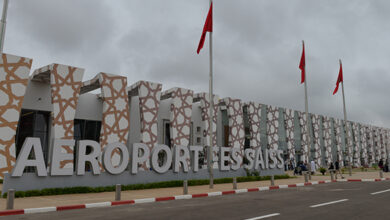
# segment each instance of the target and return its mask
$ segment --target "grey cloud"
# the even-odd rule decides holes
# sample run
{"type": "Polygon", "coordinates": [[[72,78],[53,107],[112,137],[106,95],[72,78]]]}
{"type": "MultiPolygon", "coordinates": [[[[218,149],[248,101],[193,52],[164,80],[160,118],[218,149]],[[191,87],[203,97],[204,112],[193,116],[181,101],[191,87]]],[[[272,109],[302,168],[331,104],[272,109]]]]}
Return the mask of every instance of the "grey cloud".
{"type": "MultiPolygon", "coordinates": [[[[309,99],[310,112],[343,118],[341,94],[332,95],[338,72],[338,58],[343,60],[348,114],[350,120],[382,126],[390,127],[390,106],[386,103],[389,92],[390,72],[388,36],[390,32],[389,15],[390,2],[385,0],[369,1],[362,0],[354,1],[345,0],[315,1],[304,0],[258,1],[214,0],[214,31],[213,36],[215,92],[222,97],[229,96],[247,101],[251,100],[267,104],[304,111],[303,87],[300,83],[300,74],[298,64],[301,53],[301,40],[304,39],[306,44],[309,99]]],[[[164,90],[175,86],[193,89],[195,92],[208,91],[208,38],[200,56],[195,53],[208,8],[208,0],[198,0],[184,1],[177,0],[85,1],[44,0],[23,2],[14,0],[11,4],[7,33],[6,51],[35,58],[34,63],[45,64],[55,61],[85,67],[87,71],[86,79],[91,78],[96,72],[104,71],[127,76],[130,84],[142,79],[163,83],[164,90]]]]}

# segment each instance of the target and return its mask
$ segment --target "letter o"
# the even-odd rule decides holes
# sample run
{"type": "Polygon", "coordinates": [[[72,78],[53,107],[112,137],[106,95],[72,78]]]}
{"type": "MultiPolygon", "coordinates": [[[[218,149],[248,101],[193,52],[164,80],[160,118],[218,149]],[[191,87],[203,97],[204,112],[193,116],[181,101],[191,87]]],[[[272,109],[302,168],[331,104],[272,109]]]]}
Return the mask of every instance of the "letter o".
{"type": "Polygon", "coordinates": [[[172,163],[172,154],[171,150],[168,146],[164,145],[157,145],[153,148],[151,157],[152,163],[152,168],[158,173],[165,173],[170,167],[172,163]],[[167,156],[164,164],[160,167],[158,163],[158,155],[160,151],[165,151],[165,153],[167,156]]]}
{"type": "Polygon", "coordinates": [[[107,145],[104,149],[103,158],[103,165],[106,171],[110,173],[111,174],[119,174],[123,172],[126,168],[128,165],[129,157],[129,153],[127,148],[124,144],[119,142],[114,142],[116,143],[111,143],[107,145]],[[116,167],[115,168],[112,164],[111,157],[112,153],[117,147],[121,152],[121,160],[118,166],[116,167]]]}

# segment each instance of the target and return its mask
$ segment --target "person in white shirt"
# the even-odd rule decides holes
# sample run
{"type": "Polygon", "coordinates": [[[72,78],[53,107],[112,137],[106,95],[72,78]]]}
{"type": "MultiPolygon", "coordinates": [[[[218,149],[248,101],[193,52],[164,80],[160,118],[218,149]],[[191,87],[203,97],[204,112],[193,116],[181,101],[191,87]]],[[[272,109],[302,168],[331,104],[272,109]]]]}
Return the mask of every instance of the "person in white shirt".
{"type": "Polygon", "coordinates": [[[316,165],[314,161],[312,159],[311,164],[311,171],[312,175],[314,175],[316,170],[316,165]]]}

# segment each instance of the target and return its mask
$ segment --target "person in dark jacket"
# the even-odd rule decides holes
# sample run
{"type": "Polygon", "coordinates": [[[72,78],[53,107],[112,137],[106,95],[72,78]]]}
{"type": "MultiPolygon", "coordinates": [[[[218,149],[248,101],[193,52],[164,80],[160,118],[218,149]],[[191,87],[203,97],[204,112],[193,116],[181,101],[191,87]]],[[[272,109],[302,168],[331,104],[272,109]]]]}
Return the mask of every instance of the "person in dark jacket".
{"type": "Polygon", "coordinates": [[[340,174],[340,177],[343,179],[344,178],[340,170],[340,166],[339,161],[336,161],[335,164],[335,171],[336,169],[335,173],[335,177],[337,180],[337,174],[340,174]]]}
{"type": "Polygon", "coordinates": [[[381,158],[378,164],[378,167],[383,170],[383,161],[381,158]]]}

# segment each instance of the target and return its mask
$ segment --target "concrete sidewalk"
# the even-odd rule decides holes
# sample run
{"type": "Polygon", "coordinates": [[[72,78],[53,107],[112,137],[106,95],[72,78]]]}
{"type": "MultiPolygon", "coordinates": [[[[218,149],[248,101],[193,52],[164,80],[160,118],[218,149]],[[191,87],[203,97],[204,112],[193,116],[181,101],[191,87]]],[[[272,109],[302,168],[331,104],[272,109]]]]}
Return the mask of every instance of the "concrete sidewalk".
{"type": "MultiPolygon", "coordinates": [[[[35,208],[53,206],[60,206],[80,204],[112,201],[114,200],[115,192],[104,192],[100,193],[76,194],[65,195],[44,196],[21,198],[15,198],[15,209],[35,208]]],[[[184,192],[182,187],[175,187],[173,188],[166,188],[154,189],[140,190],[122,191],[122,200],[129,200],[147,198],[172,196],[176,195],[180,195],[184,192]]],[[[189,194],[196,194],[220,191],[232,190],[232,183],[226,184],[218,184],[214,185],[214,189],[209,189],[209,185],[197,186],[193,186],[189,187],[189,194]]],[[[355,179],[368,179],[379,178],[379,171],[377,172],[356,172],[349,176],[348,174],[344,174],[344,178],[355,179]]],[[[251,188],[263,186],[270,186],[270,181],[259,181],[255,182],[238,183],[238,188],[251,188]]],[[[299,176],[296,178],[275,180],[275,185],[283,185],[299,183],[304,183],[304,176],[299,176]]],[[[316,176],[312,176],[312,181],[330,180],[330,176],[314,175],[316,176]]],[[[5,210],[6,199],[0,199],[0,210],[5,210]]],[[[390,177],[390,173],[384,173],[383,177],[390,177]]],[[[293,176],[291,172],[286,172],[291,176],[293,176]]]]}

